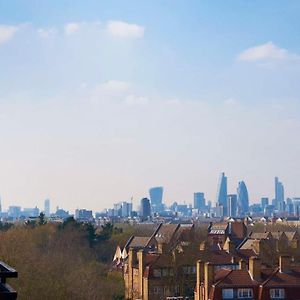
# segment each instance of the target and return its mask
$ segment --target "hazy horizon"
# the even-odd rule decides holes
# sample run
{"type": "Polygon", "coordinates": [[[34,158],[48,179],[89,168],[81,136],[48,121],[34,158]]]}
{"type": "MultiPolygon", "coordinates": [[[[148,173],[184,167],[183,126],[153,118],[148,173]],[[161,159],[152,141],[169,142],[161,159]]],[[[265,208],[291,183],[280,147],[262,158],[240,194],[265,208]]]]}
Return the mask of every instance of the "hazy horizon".
{"type": "Polygon", "coordinates": [[[235,193],[238,181],[245,180],[249,193],[250,203],[257,202],[263,197],[274,198],[274,177],[278,176],[285,188],[285,197],[299,197],[300,143],[300,38],[300,1],[275,2],[271,1],[221,1],[207,2],[194,0],[187,2],[173,0],[144,2],[133,0],[130,4],[120,1],[43,1],[43,6],[33,0],[21,1],[11,0],[0,2],[0,129],[2,141],[0,151],[0,193],[4,209],[13,204],[25,207],[42,206],[45,199],[50,198],[52,211],[57,205],[72,211],[78,207],[99,211],[121,201],[129,201],[132,196],[136,205],[142,197],[148,196],[149,187],[164,186],[164,202],[170,205],[173,201],[192,203],[194,192],[204,192],[206,199],[215,202],[219,175],[224,171],[228,178],[228,193],[235,193]]]}

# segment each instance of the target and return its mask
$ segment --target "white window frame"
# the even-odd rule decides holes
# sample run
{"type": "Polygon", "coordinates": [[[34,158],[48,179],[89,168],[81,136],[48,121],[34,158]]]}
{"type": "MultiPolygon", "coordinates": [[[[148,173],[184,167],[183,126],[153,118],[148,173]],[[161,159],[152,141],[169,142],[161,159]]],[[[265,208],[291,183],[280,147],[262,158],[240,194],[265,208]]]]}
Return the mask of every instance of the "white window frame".
{"type": "Polygon", "coordinates": [[[285,297],[285,290],[282,288],[272,288],[274,289],[270,289],[270,298],[273,299],[284,299],[285,297]]]}
{"type": "Polygon", "coordinates": [[[248,298],[246,299],[250,298],[253,298],[253,289],[251,288],[240,288],[242,289],[238,289],[238,293],[237,295],[239,299],[248,298]]]}

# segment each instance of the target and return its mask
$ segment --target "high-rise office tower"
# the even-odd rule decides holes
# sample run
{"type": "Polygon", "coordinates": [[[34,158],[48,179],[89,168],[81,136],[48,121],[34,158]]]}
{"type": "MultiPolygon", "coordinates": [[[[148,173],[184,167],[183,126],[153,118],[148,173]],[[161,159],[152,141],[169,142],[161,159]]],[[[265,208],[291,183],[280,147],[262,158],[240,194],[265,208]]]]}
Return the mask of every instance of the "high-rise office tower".
{"type": "Polygon", "coordinates": [[[142,198],[140,204],[140,215],[141,217],[146,218],[150,216],[151,216],[151,211],[150,200],[147,198],[142,198]]]}
{"type": "Polygon", "coordinates": [[[149,191],[150,196],[151,204],[153,211],[154,212],[158,212],[162,210],[163,210],[163,206],[162,202],[163,198],[163,187],[152,187],[154,188],[150,188],[149,191]]]}
{"type": "Polygon", "coordinates": [[[237,206],[238,200],[236,199],[238,199],[236,194],[231,194],[227,196],[227,202],[228,216],[232,217],[236,217],[237,216],[238,204],[237,206]]]}
{"type": "Polygon", "coordinates": [[[121,205],[121,216],[124,217],[128,217],[132,215],[132,203],[126,202],[122,202],[121,205]]]}
{"type": "Polygon", "coordinates": [[[194,207],[195,209],[204,210],[205,208],[205,202],[204,193],[200,192],[196,192],[195,194],[194,192],[194,207]]]}
{"type": "Polygon", "coordinates": [[[227,177],[226,177],[224,172],[222,172],[219,181],[217,197],[217,206],[221,208],[222,213],[222,216],[226,216],[228,215],[227,208],[227,177]]]}
{"type": "Polygon", "coordinates": [[[274,203],[276,207],[279,211],[284,211],[285,202],[284,201],[284,187],[282,183],[278,180],[278,177],[275,177],[275,199],[274,203]]]}
{"type": "Polygon", "coordinates": [[[267,197],[262,197],[261,200],[261,204],[263,212],[265,209],[269,204],[269,198],[267,197]]]}
{"type": "Polygon", "coordinates": [[[50,200],[48,199],[47,198],[44,202],[44,212],[46,217],[50,217],[50,200]]]}
{"type": "Polygon", "coordinates": [[[249,212],[249,200],[247,188],[244,181],[242,181],[238,183],[237,194],[238,210],[238,214],[241,216],[243,216],[249,212]]]}

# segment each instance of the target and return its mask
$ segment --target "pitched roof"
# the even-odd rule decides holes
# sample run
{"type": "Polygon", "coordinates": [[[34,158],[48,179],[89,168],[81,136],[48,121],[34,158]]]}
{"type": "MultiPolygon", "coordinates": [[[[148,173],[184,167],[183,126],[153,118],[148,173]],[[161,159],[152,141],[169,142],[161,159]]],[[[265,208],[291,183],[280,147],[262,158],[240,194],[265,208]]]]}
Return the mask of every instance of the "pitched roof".
{"type": "Polygon", "coordinates": [[[227,230],[228,223],[219,223],[215,224],[211,224],[208,229],[208,234],[225,234],[226,228],[227,230]]]}
{"type": "Polygon", "coordinates": [[[239,250],[249,249],[253,249],[254,240],[251,239],[247,239],[239,248],[239,250]]]}
{"type": "Polygon", "coordinates": [[[218,278],[218,282],[214,285],[224,287],[230,286],[231,287],[250,287],[255,286],[259,283],[257,281],[253,280],[248,270],[230,270],[229,272],[225,272],[222,270],[218,271],[217,271],[218,277],[216,274],[216,278],[218,278]]]}
{"type": "Polygon", "coordinates": [[[155,235],[155,239],[156,239],[158,243],[169,243],[173,237],[176,231],[179,229],[180,225],[181,224],[162,224],[162,225],[157,231],[155,235]]]}
{"type": "Polygon", "coordinates": [[[257,232],[251,232],[249,236],[252,239],[258,239],[256,240],[266,239],[272,236],[270,232],[261,232],[263,233],[257,232]]]}
{"type": "Polygon", "coordinates": [[[224,265],[231,264],[233,263],[234,255],[233,255],[228,252],[224,250],[215,250],[208,253],[207,253],[204,251],[200,251],[200,259],[204,261],[209,261],[211,264],[216,265],[224,265]]]}
{"type": "Polygon", "coordinates": [[[136,236],[142,236],[146,237],[147,236],[149,237],[153,235],[153,233],[162,225],[154,224],[144,223],[140,223],[138,224],[133,226],[134,232],[133,234],[136,236]]]}
{"type": "Polygon", "coordinates": [[[130,248],[132,247],[133,248],[142,248],[146,247],[150,238],[148,237],[140,237],[134,236],[131,240],[127,246],[130,248]]]}
{"type": "Polygon", "coordinates": [[[289,231],[291,232],[285,232],[286,235],[290,242],[291,241],[294,239],[299,239],[299,235],[298,232],[294,231],[289,231]]]}
{"type": "Polygon", "coordinates": [[[300,286],[300,267],[292,267],[289,272],[280,272],[279,268],[276,269],[269,277],[266,281],[262,283],[263,286],[270,287],[277,286],[275,287],[295,286],[300,286]]]}
{"type": "Polygon", "coordinates": [[[236,253],[238,254],[236,255],[240,257],[240,258],[249,260],[250,257],[257,256],[257,253],[252,249],[238,249],[236,253]]]}
{"type": "Polygon", "coordinates": [[[280,231],[273,231],[275,232],[270,232],[270,233],[274,239],[278,240],[287,236],[286,235],[284,232],[280,231]]]}
{"type": "Polygon", "coordinates": [[[247,234],[247,229],[244,223],[239,221],[237,221],[229,223],[229,233],[234,237],[240,239],[244,239],[247,234]]]}

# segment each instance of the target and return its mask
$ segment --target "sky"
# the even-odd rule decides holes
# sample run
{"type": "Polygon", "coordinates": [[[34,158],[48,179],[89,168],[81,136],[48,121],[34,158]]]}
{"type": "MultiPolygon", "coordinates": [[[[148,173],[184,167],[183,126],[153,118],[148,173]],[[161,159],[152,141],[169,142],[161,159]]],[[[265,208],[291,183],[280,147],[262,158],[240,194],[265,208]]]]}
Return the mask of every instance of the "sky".
{"type": "Polygon", "coordinates": [[[184,0],[106,0],[0,0],[0,191],[2,206],[43,207],[44,200],[49,197],[52,211],[57,205],[71,211],[79,207],[100,211],[116,202],[133,200],[136,206],[152,186],[164,186],[164,200],[168,205],[173,202],[192,203],[194,192],[204,192],[206,199],[215,202],[219,175],[224,171],[228,177],[228,193],[235,193],[238,181],[244,180],[248,188],[251,203],[258,202],[262,196],[274,198],[274,177],[278,176],[285,186],[286,197],[300,196],[300,2],[296,0],[277,1],[269,0],[262,1],[222,0],[210,1],[184,0]]]}

